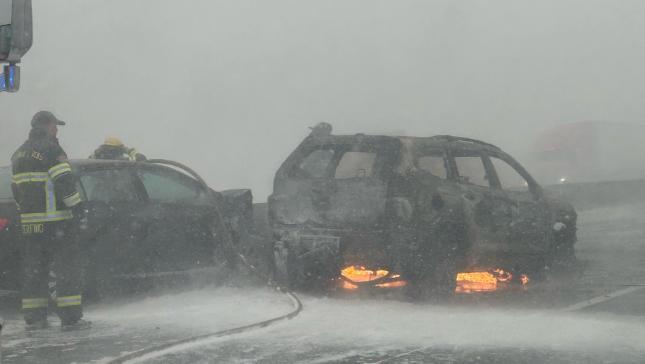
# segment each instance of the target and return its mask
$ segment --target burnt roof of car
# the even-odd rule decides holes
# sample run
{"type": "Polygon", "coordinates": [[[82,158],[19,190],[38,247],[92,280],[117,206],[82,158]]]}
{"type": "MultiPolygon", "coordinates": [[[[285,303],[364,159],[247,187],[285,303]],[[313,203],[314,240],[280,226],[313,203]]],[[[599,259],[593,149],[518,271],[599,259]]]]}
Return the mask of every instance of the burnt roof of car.
{"type": "Polygon", "coordinates": [[[481,145],[489,147],[496,149],[500,149],[500,148],[492,144],[479,140],[471,138],[448,135],[436,135],[438,136],[429,137],[431,138],[448,141],[449,142],[453,142],[471,144],[481,145]]]}
{"type": "Polygon", "coordinates": [[[393,140],[399,140],[403,142],[407,141],[412,143],[419,142],[428,142],[440,144],[447,143],[468,146],[477,146],[496,150],[500,150],[500,148],[492,144],[479,140],[471,138],[448,135],[438,135],[426,137],[412,136],[398,136],[376,135],[369,135],[358,133],[360,134],[348,135],[328,135],[318,138],[327,142],[332,142],[350,143],[358,139],[361,139],[366,141],[393,140]]]}
{"type": "Polygon", "coordinates": [[[332,134],[333,127],[330,123],[322,122],[311,128],[311,132],[310,137],[320,140],[329,141],[330,138],[336,141],[351,142],[357,139],[377,141],[382,140],[398,140],[403,142],[407,141],[411,142],[420,141],[427,141],[441,143],[449,143],[467,145],[475,145],[500,150],[500,148],[492,144],[471,138],[448,135],[439,135],[427,137],[394,136],[378,135],[367,135],[362,133],[358,133],[353,135],[336,135],[332,134]]]}

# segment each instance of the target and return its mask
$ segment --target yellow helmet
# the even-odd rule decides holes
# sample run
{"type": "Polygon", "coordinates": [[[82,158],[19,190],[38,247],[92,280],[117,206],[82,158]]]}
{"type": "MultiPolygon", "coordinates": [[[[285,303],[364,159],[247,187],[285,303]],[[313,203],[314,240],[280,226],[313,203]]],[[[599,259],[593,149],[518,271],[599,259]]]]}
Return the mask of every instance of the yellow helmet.
{"type": "Polygon", "coordinates": [[[122,141],[119,139],[115,137],[107,137],[104,142],[104,145],[114,146],[116,147],[120,147],[124,145],[122,141]]]}

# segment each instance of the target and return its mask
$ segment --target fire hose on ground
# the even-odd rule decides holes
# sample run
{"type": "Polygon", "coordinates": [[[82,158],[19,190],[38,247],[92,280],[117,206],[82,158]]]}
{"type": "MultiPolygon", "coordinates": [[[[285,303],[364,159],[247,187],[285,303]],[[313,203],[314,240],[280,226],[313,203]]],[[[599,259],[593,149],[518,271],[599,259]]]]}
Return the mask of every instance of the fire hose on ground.
{"type": "Polygon", "coordinates": [[[248,325],[237,327],[212,333],[194,336],[148,347],[128,354],[123,355],[108,362],[110,364],[114,364],[125,363],[132,360],[139,359],[154,353],[158,353],[187,344],[198,344],[198,342],[232,335],[250,331],[255,329],[264,328],[282,321],[288,320],[294,318],[301,312],[303,308],[302,304],[296,295],[289,291],[280,291],[291,299],[294,309],[287,314],[277,317],[248,325]]]}
{"type": "MultiPolygon", "coordinates": [[[[147,347],[118,357],[108,362],[110,364],[114,364],[125,363],[137,359],[143,359],[147,356],[156,354],[163,355],[162,353],[175,348],[188,344],[197,344],[200,342],[250,331],[256,329],[265,328],[274,324],[294,318],[303,310],[303,305],[299,298],[292,292],[288,289],[279,286],[259,272],[252,264],[247,261],[246,257],[237,250],[232,241],[230,234],[224,234],[224,245],[230,249],[248,270],[254,275],[262,280],[266,280],[279,292],[285,295],[290,299],[293,309],[288,313],[277,317],[246,325],[233,328],[172,341],[157,345],[147,347]]],[[[154,163],[167,164],[184,170],[194,177],[207,191],[211,191],[201,177],[195,172],[189,168],[179,163],[172,161],[155,159],[147,162],[154,163]]],[[[217,221],[223,222],[221,213],[216,206],[217,221]]]]}

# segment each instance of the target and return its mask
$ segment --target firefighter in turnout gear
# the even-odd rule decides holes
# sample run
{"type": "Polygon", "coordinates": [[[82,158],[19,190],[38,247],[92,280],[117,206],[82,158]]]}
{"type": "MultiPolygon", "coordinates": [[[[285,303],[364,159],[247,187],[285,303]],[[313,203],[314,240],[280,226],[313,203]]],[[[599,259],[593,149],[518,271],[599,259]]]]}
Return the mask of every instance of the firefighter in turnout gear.
{"type": "Polygon", "coordinates": [[[76,187],[76,181],[66,155],[56,139],[58,126],[66,124],[47,111],[40,111],[34,115],[28,140],[14,153],[11,159],[13,172],[12,183],[12,190],[19,209],[22,230],[23,260],[24,272],[22,294],[22,307],[28,330],[48,327],[47,317],[49,294],[48,287],[50,270],[54,271],[56,278],[56,310],[61,320],[62,329],[84,328],[89,327],[90,323],[82,319],[81,270],[79,259],[79,232],[86,220],[86,213],[82,206],[81,197],[76,187]]]}
{"type": "Polygon", "coordinates": [[[145,161],[146,157],[142,154],[138,152],[133,148],[127,148],[117,137],[108,137],[104,142],[89,158],[92,159],[126,160],[133,161],[145,161]]]}

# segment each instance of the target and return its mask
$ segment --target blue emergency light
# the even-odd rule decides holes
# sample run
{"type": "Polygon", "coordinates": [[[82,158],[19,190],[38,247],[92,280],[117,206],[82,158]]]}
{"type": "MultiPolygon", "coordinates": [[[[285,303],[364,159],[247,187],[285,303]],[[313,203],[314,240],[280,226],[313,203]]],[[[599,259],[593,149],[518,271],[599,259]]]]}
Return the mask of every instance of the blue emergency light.
{"type": "Polygon", "coordinates": [[[3,67],[3,72],[0,76],[0,91],[15,92],[19,91],[19,83],[20,67],[12,63],[3,67]]]}

